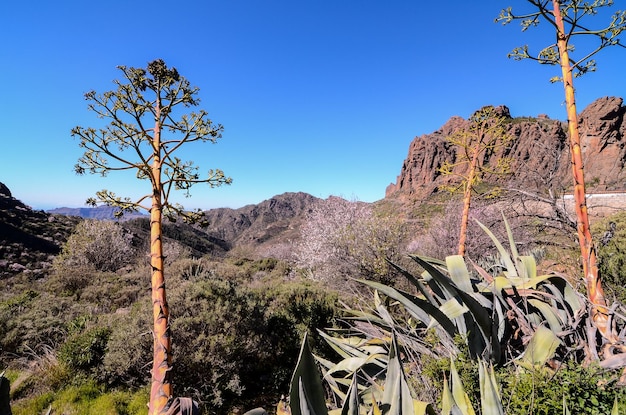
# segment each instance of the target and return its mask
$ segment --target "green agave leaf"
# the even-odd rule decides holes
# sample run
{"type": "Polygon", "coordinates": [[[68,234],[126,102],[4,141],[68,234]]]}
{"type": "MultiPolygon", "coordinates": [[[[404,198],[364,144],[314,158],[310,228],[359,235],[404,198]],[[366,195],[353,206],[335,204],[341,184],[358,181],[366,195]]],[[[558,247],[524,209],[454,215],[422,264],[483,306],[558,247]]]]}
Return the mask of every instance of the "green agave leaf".
{"type": "MultiPolygon", "coordinates": [[[[440,311],[453,321],[456,327],[459,334],[464,337],[467,337],[468,327],[467,329],[466,318],[465,313],[469,311],[469,310],[466,306],[461,304],[456,298],[451,298],[439,307],[440,311]]],[[[429,325],[428,328],[431,328],[435,322],[434,318],[429,325]]],[[[473,325],[470,318],[470,326],[474,326],[473,325]]]]}
{"type": "Polygon", "coordinates": [[[619,415],[619,410],[617,396],[616,396],[614,400],[614,404],[612,408],[611,415],[619,415]]]}
{"type": "Polygon", "coordinates": [[[552,276],[548,275],[540,275],[542,276],[537,276],[530,279],[526,279],[514,277],[497,276],[493,278],[493,282],[485,286],[481,291],[486,291],[493,292],[499,299],[503,300],[508,294],[503,294],[503,290],[509,290],[514,288],[518,290],[530,290],[535,289],[544,282],[549,281],[552,276]]]}
{"type": "Polygon", "coordinates": [[[436,413],[434,409],[430,403],[425,402],[417,400],[413,400],[414,411],[414,415],[436,415],[436,413]]]}
{"type": "Polygon", "coordinates": [[[559,317],[559,318],[564,324],[569,325],[573,324],[574,317],[571,313],[572,309],[567,302],[562,292],[560,292],[558,288],[551,283],[547,283],[542,286],[551,293],[553,298],[550,303],[559,317]]]}
{"type": "Polygon", "coordinates": [[[518,256],[517,259],[520,263],[520,268],[518,272],[521,277],[525,279],[531,279],[537,277],[537,270],[535,258],[531,256],[518,256]]]}
{"type": "Polygon", "coordinates": [[[450,371],[451,375],[452,395],[456,404],[461,411],[465,415],[476,415],[471,404],[469,397],[465,391],[458,373],[454,364],[454,360],[451,360],[451,367],[450,371]]]}
{"type": "Polygon", "coordinates": [[[417,279],[414,275],[403,268],[394,263],[388,260],[387,262],[410,281],[418,290],[431,304],[436,306],[437,302],[432,295],[429,290],[426,289],[422,282],[417,279]]]}
{"type": "Polygon", "coordinates": [[[358,281],[377,290],[402,304],[411,315],[425,324],[429,325],[433,317],[452,337],[457,334],[457,329],[450,319],[435,306],[427,301],[402,291],[397,290],[391,287],[373,281],[363,280],[358,281]]]}
{"type": "Polygon", "coordinates": [[[382,319],[389,327],[393,328],[395,325],[394,319],[392,317],[385,306],[383,305],[381,300],[379,294],[378,290],[374,290],[374,298],[375,306],[376,310],[382,319]]]}
{"type": "Polygon", "coordinates": [[[296,367],[292,376],[290,387],[290,406],[292,415],[327,415],[327,410],[325,400],[325,394],[321,379],[321,374],[317,366],[309,345],[307,332],[305,333],[296,367]]]}
{"type": "Polygon", "coordinates": [[[512,258],[517,258],[519,257],[519,253],[515,242],[513,236],[510,226],[503,212],[502,211],[502,215],[507,235],[512,258]]]}
{"type": "Polygon", "coordinates": [[[494,301],[494,308],[495,314],[497,318],[494,318],[494,322],[497,322],[497,326],[494,327],[497,338],[499,342],[503,340],[506,330],[506,318],[505,314],[506,312],[503,307],[503,303],[499,301],[494,301]]]}
{"type": "Polygon", "coordinates": [[[367,364],[374,363],[378,365],[382,360],[385,356],[382,354],[374,354],[365,358],[359,357],[346,358],[341,361],[327,371],[326,376],[329,376],[337,372],[346,371],[344,372],[353,373],[367,364]]]}
{"type": "Polygon", "coordinates": [[[530,341],[529,342],[525,351],[521,358],[522,362],[535,366],[543,366],[547,361],[553,357],[556,350],[560,343],[560,340],[552,330],[544,326],[538,326],[530,341]]]}
{"type": "MultiPolygon", "coordinates": [[[[489,354],[494,358],[498,359],[501,353],[500,346],[497,336],[497,332],[498,322],[493,319],[490,311],[489,311],[474,298],[474,294],[478,296],[482,294],[476,293],[468,293],[457,288],[455,284],[445,275],[438,270],[431,264],[417,256],[411,256],[411,258],[421,265],[442,288],[460,299],[468,308],[472,316],[472,320],[476,323],[479,333],[472,329],[468,328],[469,334],[477,337],[474,341],[474,346],[479,344],[478,337],[482,338],[485,345],[489,345],[489,354]]],[[[477,355],[482,355],[485,350],[472,350],[477,355]]]]}
{"type": "MultiPolygon", "coordinates": [[[[299,409],[299,413],[302,415],[318,415],[314,406],[314,403],[306,392],[304,384],[302,378],[298,378],[298,398],[297,402],[299,409]]],[[[293,403],[290,403],[291,412],[293,415],[295,406],[293,403]]],[[[327,414],[327,410],[323,413],[327,414]]]]}
{"type": "Polygon", "coordinates": [[[570,411],[569,411],[565,395],[563,395],[563,415],[571,415],[570,411]]]}
{"type": "Polygon", "coordinates": [[[501,257],[504,262],[506,268],[505,275],[508,277],[512,277],[517,276],[517,270],[513,261],[510,254],[506,251],[500,242],[490,230],[484,225],[481,222],[477,221],[476,222],[490,238],[496,247],[501,257]]]}
{"type": "Polygon", "coordinates": [[[346,314],[345,319],[352,319],[367,320],[371,319],[375,320],[378,324],[387,325],[386,321],[379,316],[370,312],[361,310],[346,310],[346,314]]]}
{"type": "Polygon", "coordinates": [[[385,415],[406,415],[413,414],[413,399],[411,391],[406,380],[398,352],[397,340],[394,332],[392,337],[392,341],[389,353],[389,363],[386,376],[382,401],[382,407],[385,415]]]}
{"type": "Polygon", "coordinates": [[[446,263],[448,272],[452,280],[458,288],[466,292],[472,292],[473,288],[471,282],[470,275],[468,270],[463,256],[459,255],[454,255],[446,257],[446,263]]]}
{"type": "Polygon", "coordinates": [[[458,409],[454,400],[448,381],[447,377],[444,372],[444,377],[442,397],[442,415],[451,414],[454,407],[458,409]]]}
{"type": "Polygon", "coordinates": [[[445,315],[452,319],[456,318],[464,314],[470,310],[466,306],[462,304],[457,300],[453,298],[449,300],[442,304],[439,308],[445,315]]]}
{"type": "Polygon", "coordinates": [[[529,299],[528,302],[533,306],[539,310],[543,317],[547,322],[550,329],[554,332],[561,332],[563,329],[562,323],[557,309],[554,307],[540,300],[536,299],[529,299]]]}
{"type": "Polygon", "coordinates": [[[565,300],[565,304],[569,307],[571,311],[570,315],[576,315],[582,308],[586,306],[585,302],[580,294],[568,281],[561,277],[556,275],[550,277],[550,282],[562,292],[565,300]]]}
{"type": "Polygon", "coordinates": [[[330,336],[323,332],[318,330],[318,332],[326,341],[339,355],[345,359],[355,357],[366,358],[371,354],[375,354],[386,353],[385,349],[376,344],[374,344],[367,340],[357,337],[351,337],[347,338],[330,336]],[[364,352],[366,349],[369,353],[364,352]]]}
{"type": "Polygon", "coordinates": [[[488,363],[481,359],[478,361],[479,367],[479,379],[481,398],[481,411],[482,415],[503,415],[505,414],[497,386],[498,385],[494,374],[493,366],[489,365],[489,369],[487,369],[488,363]]]}
{"type": "Polygon", "coordinates": [[[360,407],[361,403],[359,398],[357,377],[356,373],[352,376],[352,381],[345,400],[341,410],[341,415],[360,415],[360,407]]]}

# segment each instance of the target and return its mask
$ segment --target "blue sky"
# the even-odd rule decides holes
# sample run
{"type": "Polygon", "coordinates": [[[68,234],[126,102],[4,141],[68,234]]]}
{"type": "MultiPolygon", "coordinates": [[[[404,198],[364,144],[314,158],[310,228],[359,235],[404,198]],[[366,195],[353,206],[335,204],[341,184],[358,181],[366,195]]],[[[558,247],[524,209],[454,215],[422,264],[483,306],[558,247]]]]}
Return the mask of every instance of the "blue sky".
{"type": "MultiPolygon", "coordinates": [[[[555,34],[538,28],[523,34],[517,22],[505,27],[492,21],[503,7],[525,10],[525,0],[448,1],[444,2],[405,0],[237,0],[121,1],[94,2],[61,0],[55,2],[33,1],[29,2],[5,1],[0,5],[0,75],[3,81],[0,85],[0,181],[9,186],[14,196],[37,209],[80,205],[102,187],[124,196],[136,197],[147,192],[147,183],[137,181],[133,174],[111,173],[107,178],[74,175],[73,167],[81,152],[69,131],[76,125],[99,127],[101,121],[86,109],[83,94],[91,89],[101,92],[113,89],[112,80],[121,77],[116,65],[142,67],[159,57],[200,88],[201,107],[208,111],[212,120],[225,126],[223,138],[217,143],[189,147],[181,158],[192,159],[204,170],[220,168],[233,178],[233,185],[217,189],[193,187],[191,199],[178,198],[188,208],[242,207],[285,192],[304,191],[318,197],[338,195],[370,202],[383,198],[386,186],[397,178],[413,137],[434,131],[453,115],[467,117],[482,105],[507,105],[514,117],[547,114],[552,118],[565,119],[562,86],[547,81],[559,68],[509,60],[506,55],[512,48],[526,43],[535,48],[552,42],[555,34]]],[[[625,76],[626,50],[607,50],[598,55],[598,71],[576,81],[579,110],[600,96],[626,96],[625,76]]]]}

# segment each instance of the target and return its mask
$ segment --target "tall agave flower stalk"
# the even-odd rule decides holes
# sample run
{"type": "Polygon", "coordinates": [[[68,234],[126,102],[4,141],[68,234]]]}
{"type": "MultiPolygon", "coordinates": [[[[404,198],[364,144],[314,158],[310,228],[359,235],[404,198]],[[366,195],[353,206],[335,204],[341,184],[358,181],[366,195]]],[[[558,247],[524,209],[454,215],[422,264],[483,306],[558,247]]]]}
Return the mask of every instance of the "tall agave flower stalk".
{"type": "Polygon", "coordinates": [[[586,193],[584,177],[584,170],[574,89],[572,69],[568,49],[568,39],[560,9],[561,2],[557,0],[552,0],[554,19],[557,29],[557,44],[562,72],[562,79],[565,91],[570,145],[572,172],[574,183],[574,190],[575,210],[577,218],[577,230],[583,270],[583,275],[589,300],[592,305],[592,320],[599,331],[605,338],[614,343],[617,341],[617,334],[611,329],[610,316],[598,271],[597,261],[593,238],[591,234],[586,199],[586,193]]]}

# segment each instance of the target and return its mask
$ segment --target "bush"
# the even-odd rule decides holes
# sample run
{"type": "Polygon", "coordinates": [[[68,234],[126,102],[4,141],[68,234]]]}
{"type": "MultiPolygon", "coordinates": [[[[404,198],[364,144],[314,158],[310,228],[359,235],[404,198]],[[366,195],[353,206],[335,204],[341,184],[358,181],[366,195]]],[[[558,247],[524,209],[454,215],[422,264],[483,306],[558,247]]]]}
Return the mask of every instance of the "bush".
{"type": "Polygon", "coordinates": [[[99,374],[99,379],[111,386],[125,385],[132,387],[137,387],[148,384],[150,380],[149,366],[152,359],[152,334],[150,330],[152,325],[149,299],[144,299],[134,305],[128,315],[119,314],[113,317],[111,321],[112,332],[110,336],[106,353],[104,357],[102,370],[99,374]]]}
{"type": "Polygon", "coordinates": [[[519,369],[515,374],[515,368],[504,368],[499,371],[498,377],[503,388],[501,394],[507,414],[554,414],[563,412],[563,400],[564,398],[571,414],[610,414],[616,398],[623,408],[624,402],[624,390],[617,385],[617,376],[606,375],[593,368],[585,368],[579,364],[571,362],[559,368],[556,372],[544,370],[528,371],[519,369]]]}
{"type": "Polygon", "coordinates": [[[95,327],[69,337],[59,350],[59,360],[68,366],[72,369],[88,372],[102,364],[111,331],[109,328],[99,327],[95,327]]]}
{"type": "Polygon", "coordinates": [[[275,281],[253,287],[229,281],[211,279],[193,283],[189,282],[172,291],[172,300],[177,304],[186,304],[186,308],[173,315],[172,324],[174,343],[174,383],[208,407],[210,413],[225,413],[244,402],[251,407],[276,402],[281,394],[287,392],[289,380],[298,355],[301,336],[306,329],[313,333],[315,329],[332,325],[334,314],[334,297],[314,285],[295,283],[283,283],[279,285],[275,281]]]}
{"type": "Polygon", "coordinates": [[[607,294],[612,292],[616,300],[623,304],[626,303],[626,288],[623,283],[626,279],[626,212],[621,212],[597,223],[592,229],[597,242],[599,263],[598,266],[600,274],[607,287],[607,294]]]}
{"type": "Polygon", "coordinates": [[[134,251],[132,243],[132,234],[124,229],[119,223],[110,221],[85,220],[78,224],[75,230],[63,247],[63,252],[55,259],[55,267],[59,269],[70,268],[78,266],[90,266],[99,271],[115,271],[134,260],[134,251]]]}
{"type": "Polygon", "coordinates": [[[48,292],[44,291],[39,292],[28,290],[11,298],[0,304],[0,347],[2,351],[0,358],[3,361],[11,356],[28,357],[32,354],[32,351],[44,345],[55,348],[66,339],[66,334],[64,327],[66,323],[84,312],[84,305],[75,302],[68,298],[59,298],[48,292]]]}

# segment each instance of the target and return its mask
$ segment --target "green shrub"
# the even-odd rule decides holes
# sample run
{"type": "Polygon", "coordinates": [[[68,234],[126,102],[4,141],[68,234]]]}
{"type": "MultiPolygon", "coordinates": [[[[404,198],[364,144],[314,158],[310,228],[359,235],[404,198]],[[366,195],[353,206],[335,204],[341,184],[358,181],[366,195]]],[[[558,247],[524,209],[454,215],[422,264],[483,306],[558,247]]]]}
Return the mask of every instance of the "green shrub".
{"type": "Polygon", "coordinates": [[[571,414],[610,414],[617,396],[623,411],[625,395],[623,389],[617,385],[617,377],[604,374],[592,368],[587,369],[576,363],[565,364],[555,372],[546,370],[530,371],[516,371],[514,367],[501,369],[498,374],[502,388],[503,403],[507,414],[554,414],[563,412],[563,398],[566,402],[571,414]]]}
{"type": "Polygon", "coordinates": [[[626,212],[621,212],[599,222],[593,226],[594,235],[598,244],[599,272],[607,288],[607,294],[613,294],[616,300],[623,304],[626,303],[626,288],[624,284],[626,280],[626,212]],[[615,230],[611,230],[612,226],[612,222],[615,230]]]}
{"type": "MultiPolygon", "coordinates": [[[[99,380],[113,386],[124,385],[134,387],[138,387],[148,384],[150,380],[149,365],[152,358],[152,335],[150,330],[151,324],[150,319],[151,315],[149,298],[135,304],[127,315],[120,314],[111,319],[112,330],[104,357],[102,370],[98,372],[99,380]]],[[[174,343],[178,343],[178,338],[174,343]]]]}
{"type": "Polygon", "coordinates": [[[78,224],[75,230],[64,245],[62,253],[55,260],[54,266],[57,270],[61,270],[78,266],[89,266],[99,271],[115,271],[134,261],[134,248],[132,242],[132,234],[124,229],[119,223],[111,221],[85,220],[78,224]]]}
{"type": "Polygon", "coordinates": [[[134,392],[130,397],[127,408],[128,415],[147,415],[148,410],[149,394],[150,390],[149,387],[144,387],[134,392]]]}
{"type": "Polygon", "coordinates": [[[107,348],[107,344],[111,333],[111,329],[104,327],[95,327],[86,331],[69,337],[59,350],[59,360],[72,369],[84,371],[89,371],[101,365],[107,348]]]}
{"type": "Polygon", "coordinates": [[[13,403],[13,415],[28,415],[45,413],[50,407],[53,414],[82,415],[146,415],[149,392],[148,388],[143,388],[139,390],[109,390],[103,385],[88,379],[67,384],[55,391],[45,392],[21,399],[13,403]]]}
{"type": "Polygon", "coordinates": [[[267,399],[274,404],[280,395],[285,392],[298,355],[300,338],[303,332],[332,325],[334,314],[334,297],[316,286],[294,282],[277,284],[277,281],[251,286],[223,280],[206,280],[184,284],[171,291],[171,302],[187,305],[175,314],[172,323],[174,343],[174,383],[206,406],[210,413],[224,413],[236,406],[245,403],[251,407],[269,403],[258,400],[267,399]]]}
{"type": "Polygon", "coordinates": [[[64,342],[66,336],[63,328],[66,322],[74,318],[79,314],[84,313],[84,305],[75,302],[68,298],[60,298],[49,292],[41,291],[35,296],[28,294],[33,298],[26,302],[22,302],[19,307],[0,309],[0,347],[3,352],[0,356],[0,360],[6,364],[10,355],[24,357],[29,357],[32,352],[43,345],[54,347],[64,342]]]}
{"type": "Polygon", "coordinates": [[[40,414],[44,413],[50,406],[54,399],[54,392],[46,392],[42,394],[34,397],[34,398],[14,403],[12,403],[12,408],[13,415],[27,415],[40,414]]]}

